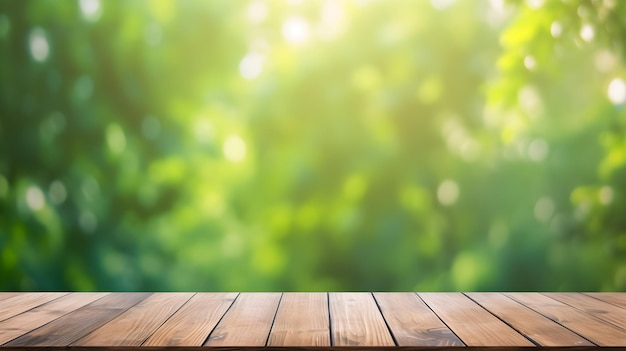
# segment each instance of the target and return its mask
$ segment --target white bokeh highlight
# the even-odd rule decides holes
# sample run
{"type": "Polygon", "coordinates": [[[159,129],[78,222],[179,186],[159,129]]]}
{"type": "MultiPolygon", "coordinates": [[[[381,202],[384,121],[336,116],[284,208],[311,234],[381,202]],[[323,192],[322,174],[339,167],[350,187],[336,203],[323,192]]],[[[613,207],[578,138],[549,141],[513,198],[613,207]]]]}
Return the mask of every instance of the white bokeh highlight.
{"type": "Polygon", "coordinates": [[[246,55],[241,61],[239,65],[239,71],[242,77],[248,80],[251,80],[256,78],[262,73],[265,59],[263,55],[259,53],[255,52],[251,52],[246,55]]]}
{"type": "Polygon", "coordinates": [[[614,78],[609,84],[607,92],[609,100],[614,104],[617,105],[623,104],[626,100],[626,84],[623,79],[619,78],[614,78]]]}
{"type": "Polygon", "coordinates": [[[440,203],[445,206],[450,206],[454,204],[458,199],[460,191],[458,184],[454,180],[448,179],[442,182],[438,187],[437,192],[437,198],[440,203]]]}
{"type": "Polygon", "coordinates": [[[245,158],[246,154],[246,144],[244,140],[240,136],[236,135],[229,135],[225,140],[223,145],[223,149],[224,157],[229,161],[236,163],[241,162],[245,158]]]}
{"type": "Polygon", "coordinates": [[[50,51],[50,45],[47,38],[46,33],[43,29],[38,27],[33,29],[30,33],[29,38],[29,49],[30,53],[34,60],[38,62],[42,62],[46,61],[49,55],[50,51]]]}
{"type": "Polygon", "coordinates": [[[300,17],[293,16],[287,19],[284,23],[282,27],[282,34],[286,41],[292,44],[301,44],[305,42],[309,39],[310,33],[310,27],[307,21],[300,17]]]}

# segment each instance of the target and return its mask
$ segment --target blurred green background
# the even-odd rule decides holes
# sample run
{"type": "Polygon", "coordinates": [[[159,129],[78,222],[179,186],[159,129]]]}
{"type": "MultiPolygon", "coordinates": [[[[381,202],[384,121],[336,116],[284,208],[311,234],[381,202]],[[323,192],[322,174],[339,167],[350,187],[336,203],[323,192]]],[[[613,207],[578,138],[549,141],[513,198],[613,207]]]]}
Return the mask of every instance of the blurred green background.
{"type": "Polygon", "coordinates": [[[119,290],[260,291],[373,290],[378,291],[501,290],[626,290],[626,2],[614,0],[585,1],[411,0],[308,0],[110,1],[0,0],[0,290],[119,290]]]}

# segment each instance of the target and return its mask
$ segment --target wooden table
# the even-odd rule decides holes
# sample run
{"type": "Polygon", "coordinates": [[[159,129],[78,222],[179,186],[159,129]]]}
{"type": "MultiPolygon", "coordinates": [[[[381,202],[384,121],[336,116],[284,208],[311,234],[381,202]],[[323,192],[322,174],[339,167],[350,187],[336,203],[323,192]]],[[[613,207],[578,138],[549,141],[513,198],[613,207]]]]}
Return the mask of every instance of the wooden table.
{"type": "Polygon", "coordinates": [[[470,346],[476,349],[509,349],[533,347],[576,347],[580,349],[610,346],[626,347],[626,293],[58,293],[5,293],[0,293],[0,351],[12,349],[112,349],[127,350],[143,348],[187,349],[202,347],[228,349],[265,349],[295,347],[300,349],[346,347],[350,349],[394,349],[399,346],[408,349],[443,349],[470,346]]]}

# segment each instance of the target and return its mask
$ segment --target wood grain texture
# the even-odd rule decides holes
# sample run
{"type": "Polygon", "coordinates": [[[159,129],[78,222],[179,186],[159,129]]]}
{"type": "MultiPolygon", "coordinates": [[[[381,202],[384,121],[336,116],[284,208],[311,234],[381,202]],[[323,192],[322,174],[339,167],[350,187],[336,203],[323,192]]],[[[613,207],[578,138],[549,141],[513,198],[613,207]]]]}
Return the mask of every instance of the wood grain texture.
{"type": "Polygon", "coordinates": [[[624,329],[626,329],[626,310],[617,306],[611,304],[580,293],[544,293],[544,295],[559,301],[583,311],[595,317],[611,323],[624,329]]]}
{"type": "Polygon", "coordinates": [[[20,294],[19,292],[0,292],[0,301],[16,296],[20,294]]]}
{"type": "Polygon", "coordinates": [[[0,345],[12,340],[58,318],[72,311],[96,300],[106,295],[106,293],[74,293],[63,296],[23,313],[1,322],[0,323],[0,345]]]}
{"type": "Polygon", "coordinates": [[[516,331],[468,298],[460,293],[420,293],[419,295],[426,303],[467,346],[505,346],[509,347],[522,346],[534,346],[534,344],[516,331]]]}
{"type": "Polygon", "coordinates": [[[415,293],[374,293],[374,296],[389,327],[399,347],[400,346],[418,346],[422,347],[435,346],[464,346],[462,341],[435,315],[415,293]]]}
{"type": "Polygon", "coordinates": [[[609,323],[598,319],[575,308],[550,298],[540,293],[504,293],[508,296],[564,326],[600,346],[624,346],[626,343],[626,330],[617,327],[609,323]]]}
{"type": "Polygon", "coordinates": [[[51,351],[130,351],[134,350],[187,351],[193,348],[218,348],[222,351],[246,350],[282,351],[289,349],[305,351],[340,349],[347,350],[461,350],[466,344],[471,350],[494,351],[524,350],[537,345],[536,349],[562,350],[599,349],[606,347],[626,350],[626,308],[620,307],[626,293],[318,293],[0,293],[0,311],[11,316],[0,322],[0,351],[46,350],[51,351]]]}
{"type": "Polygon", "coordinates": [[[0,301],[0,321],[5,320],[21,313],[29,310],[50,301],[68,294],[66,293],[23,293],[25,294],[16,295],[0,301]]]}
{"type": "Polygon", "coordinates": [[[334,346],[394,346],[395,344],[384,320],[371,293],[329,293],[329,300],[332,342],[334,346]]]}
{"type": "Polygon", "coordinates": [[[10,342],[5,345],[9,346],[52,347],[65,347],[111,320],[129,308],[152,294],[146,293],[112,293],[87,305],[65,315],[10,342]]]}
{"type": "Polygon", "coordinates": [[[595,298],[612,304],[623,308],[626,308],[626,293],[621,292],[623,293],[584,293],[584,294],[595,298]]]}
{"type": "Polygon", "coordinates": [[[218,346],[222,347],[233,346],[265,346],[268,338],[282,293],[241,293],[206,341],[204,346],[218,346]]]}
{"type": "Polygon", "coordinates": [[[328,297],[326,293],[284,293],[280,303],[270,335],[268,342],[268,346],[283,346],[287,347],[304,346],[331,346],[330,337],[328,303],[328,297]]]}
{"type": "Polygon", "coordinates": [[[166,346],[170,347],[177,346],[201,346],[238,295],[237,293],[197,293],[169,319],[151,336],[144,342],[143,346],[166,346]]]}
{"type": "Polygon", "coordinates": [[[594,344],[551,320],[519,303],[499,293],[467,293],[466,295],[496,316],[536,343],[543,346],[594,346],[594,344]]]}
{"type": "Polygon", "coordinates": [[[73,343],[72,346],[140,346],[160,326],[185,303],[193,296],[193,293],[156,293],[124,312],[106,324],[82,338],[73,343]]]}

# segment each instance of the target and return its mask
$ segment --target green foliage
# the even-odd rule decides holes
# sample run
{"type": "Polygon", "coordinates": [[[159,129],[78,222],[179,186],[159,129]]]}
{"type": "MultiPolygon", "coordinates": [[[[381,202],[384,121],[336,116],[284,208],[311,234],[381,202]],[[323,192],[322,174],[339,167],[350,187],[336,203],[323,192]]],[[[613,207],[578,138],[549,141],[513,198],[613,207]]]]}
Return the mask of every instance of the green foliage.
{"type": "Polygon", "coordinates": [[[0,290],[279,290],[626,290],[626,60],[626,3],[618,1],[553,1],[506,4],[484,1],[242,1],[97,1],[3,0],[0,9],[0,290]]]}

